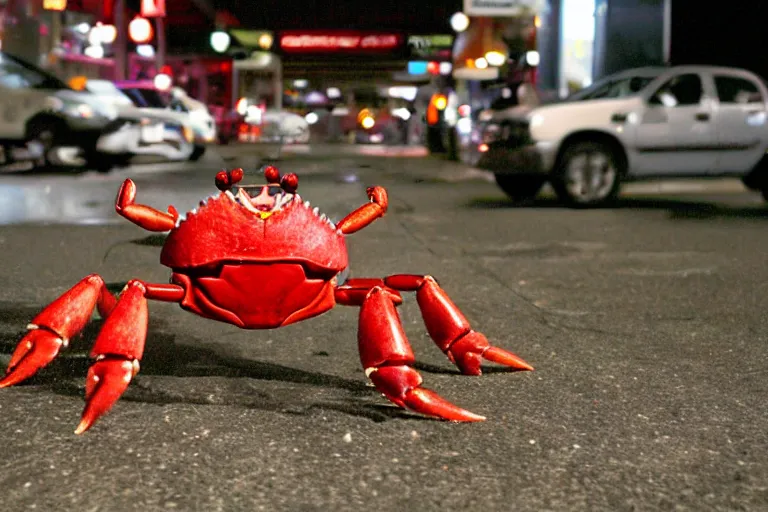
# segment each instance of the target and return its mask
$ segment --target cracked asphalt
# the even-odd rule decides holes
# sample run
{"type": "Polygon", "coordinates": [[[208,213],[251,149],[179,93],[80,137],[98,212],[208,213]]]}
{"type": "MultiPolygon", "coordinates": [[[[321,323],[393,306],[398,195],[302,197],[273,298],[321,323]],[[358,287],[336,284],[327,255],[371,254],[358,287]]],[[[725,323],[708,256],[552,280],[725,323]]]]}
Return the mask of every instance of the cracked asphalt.
{"type": "MultiPolygon", "coordinates": [[[[150,303],[149,333],[141,372],[112,411],[81,437],[72,434],[82,409],[88,351],[101,325],[99,317],[52,363],[23,385],[0,391],[0,480],[4,510],[152,511],[170,509],[190,511],[460,510],[607,510],[768,510],[768,319],[767,210],[758,195],[743,191],[732,181],[704,182],[696,193],[637,187],[614,208],[578,211],[561,208],[547,195],[526,207],[514,207],[484,174],[455,164],[401,152],[395,157],[327,149],[322,153],[283,153],[280,168],[299,173],[299,193],[336,220],[365,201],[365,186],[383,184],[391,195],[389,215],[348,238],[352,277],[376,277],[399,273],[433,274],[473,324],[495,344],[515,352],[536,367],[535,372],[513,373],[488,365],[483,377],[462,377],[428,338],[413,295],[399,309],[426,385],[454,403],[488,417],[484,423],[456,424],[426,419],[392,406],[367,384],[357,353],[357,309],[340,306],[317,318],[276,330],[246,331],[197,317],[169,303],[150,303]]],[[[95,271],[117,292],[129,278],[166,283],[170,272],[157,261],[163,240],[117,217],[112,206],[118,186],[127,175],[136,178],[139,201],[163,209],[172,202],[182,211],[214,192],[213,176],[222,165],[256,161],[229,151],[225,160],[212,156],[190,168],[139,167],[109,174],[0,176],[0,362],[4,365],[35,314],[84,276],[95,271]]]]}

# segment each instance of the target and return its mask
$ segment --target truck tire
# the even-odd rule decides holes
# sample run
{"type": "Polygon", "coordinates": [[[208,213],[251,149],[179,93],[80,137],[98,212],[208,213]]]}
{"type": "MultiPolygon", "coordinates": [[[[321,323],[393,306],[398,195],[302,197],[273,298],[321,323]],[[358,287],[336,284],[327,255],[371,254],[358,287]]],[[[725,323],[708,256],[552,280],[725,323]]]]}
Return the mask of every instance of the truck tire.
{"type": "Polygon", "coordinates": [[[573,143],[565,148],[554,171],[552,179],[552,185],[559,199],[570,207],[594,207],[604,205],[614,200],[618,195],[620,189],[621,181],[626,166],[617,152],[610,144],[594,141],[582,141],[573,143]]]}
{"type": "Polygon", "coordinates": [[[495,176],[497,184],[516,204],[533,200],[546,182],[546,178],[541,176],[519,175],[502,174],[498,173],[495,176]]]}

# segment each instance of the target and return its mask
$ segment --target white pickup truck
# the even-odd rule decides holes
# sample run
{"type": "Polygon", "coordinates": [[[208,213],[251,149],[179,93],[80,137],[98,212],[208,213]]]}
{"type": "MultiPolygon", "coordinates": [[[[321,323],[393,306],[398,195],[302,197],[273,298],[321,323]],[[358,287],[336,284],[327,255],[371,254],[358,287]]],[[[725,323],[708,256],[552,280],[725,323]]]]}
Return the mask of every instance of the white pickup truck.
{"type": "Polygon", "coordinates": [[[27,166],[64,167],[86,165],[105,172],[126,156],[102,151],[97,146],[100,138],[111,133],[117,133],[124,124],[113,107],[105,105],[89,94],[76,91],[57,78],[38,68],[0,51],[0,167],[7,169],[23,168],[27,166]],[[60,151],[63,147],[75,150],[68,153],[60,151]]]}
{"type": "Polygon", "coordinates": [[[746,70],[709,66],[677,66],[630,69],[606,78],[560,102],[529,109],[517,107],[494,113],[484,126],[478,167],[494,172],[498,185],[515,201],[534,198],[546,182],[550,182],[560,200],[571,206],[595,206],[616,198],[623,181],[665,178],[740,177],[748,188],[759,191],[768,199],[768,88],[760,77],[746,70]]]}

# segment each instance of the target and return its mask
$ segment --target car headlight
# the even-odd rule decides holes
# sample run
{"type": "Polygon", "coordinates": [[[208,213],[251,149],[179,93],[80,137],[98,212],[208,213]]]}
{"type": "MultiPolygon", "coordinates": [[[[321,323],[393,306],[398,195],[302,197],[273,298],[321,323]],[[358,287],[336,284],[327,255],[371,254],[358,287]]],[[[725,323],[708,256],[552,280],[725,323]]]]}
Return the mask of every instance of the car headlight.
{"type": "Polygon", "coordinates": [[[187,142],[192,143],[194,140],[194,131],[190,127],[185,125],[184,127],[183,125],[182,131],[184,138],[187,142]]]}
{"type": "Polygon", "coordinates": [[[535,128],[542,125],[544,122],[544,116],[540,114],[534,114],[530,116],[529,121],[529,125],[531,128],[535,128]]]}

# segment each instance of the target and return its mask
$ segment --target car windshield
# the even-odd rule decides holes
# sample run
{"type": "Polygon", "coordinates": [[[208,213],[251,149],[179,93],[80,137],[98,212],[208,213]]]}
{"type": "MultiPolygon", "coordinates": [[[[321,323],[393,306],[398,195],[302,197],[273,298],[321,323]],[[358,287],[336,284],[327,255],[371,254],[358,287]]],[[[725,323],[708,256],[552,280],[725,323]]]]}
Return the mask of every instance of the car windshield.
{"type": "Polygon", "coordinates": [[[655,74],[651,73],[647,73],[640,75],[626,75],[615,77],[609,77],[598,82],[569,96],[565,101],[577,101],[612,98],[621,98],[631,96],[636,94],[643,90],[647,85],[658,77],[660,73],[655,74]]]}
{"type": "Polygon", "coordinates": [[[146,88],[133,88],[130,87],[122,89],[122,92],[126,94],[137,107],[148,108],[157,108],[164,109],[168,108],[168,103],[161,94],[161,93],[155,90],[146,88]]]}
{"type": "Polygon", "coordinates": [[[58,78],[28,63],[4,53],[0,53],[0,84],[12,88],[29,88],[36,89],[57,90],[70,89],[70,87],[58,78]]]}
{"type": "Polygon", "coordinates": [[[124,93],[111,82],[103,80],[88,80],[85,88],[90,92],[98,96],[105,98],[117,105],[126,105],[124,106],[134,105],[133,101],[124,93]]]}

